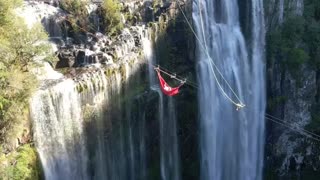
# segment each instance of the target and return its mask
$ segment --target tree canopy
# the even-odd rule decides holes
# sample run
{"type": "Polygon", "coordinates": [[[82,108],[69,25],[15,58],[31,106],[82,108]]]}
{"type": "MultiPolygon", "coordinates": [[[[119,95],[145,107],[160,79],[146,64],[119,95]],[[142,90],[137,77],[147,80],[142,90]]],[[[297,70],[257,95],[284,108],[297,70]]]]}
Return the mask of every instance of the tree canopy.
{"type": "Polygon", "coordinates": [[[116,34],[120,32],[123,28],[124,26],[121,20],[121,11],[120,13],[121,8],[120,3],[117,1],[119,0],[104,0],[102,6],[102,15],[104,20],[103,22],[105,29],[106,32],[110,35],[116,34]]]}
{"type": "Polygon", "coordinates": [[[43,28],[40,24],[29,29],[22,19],[14,13],[14,9],[19,7],[22,4],[20,0],[0,0],[0,143],[6,150],[6,144],[10,143],[10,138],[15,136],[15,131],[18,131],[18,128],[14,128],[16,124],[25,119],[27,111],[27,106],[30,95],[36,84],[35,78],[30,71],[33,66],[40,65],[34,60],[38,57],[44,57],[50,55],[49,45],[45,45],[44,42],[48,37],[43,28]]]}

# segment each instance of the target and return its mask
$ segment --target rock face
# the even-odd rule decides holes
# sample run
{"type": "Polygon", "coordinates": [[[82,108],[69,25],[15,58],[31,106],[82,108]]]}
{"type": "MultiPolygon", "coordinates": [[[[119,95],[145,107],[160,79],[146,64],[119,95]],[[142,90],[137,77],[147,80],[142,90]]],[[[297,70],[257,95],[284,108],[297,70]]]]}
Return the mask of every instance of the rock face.
{"type": "Polygon", "coordinates": [[[124,29],[122,33],[114,39],[112,40],[106,36],[98,33],[90,40],[84,43],[80,44],[74,44],[67,46],[59,46],[57,53],[59,58],[59,62],[57,63],[56,68],[73,67],[82,67],[86,65],[98,63],[106,64],[110,64],[114,63],[118,61],[127,61],[131,59],[138,58],[141,48],[142,43],[141,40],[142,39],[141,34],[145,26],[133,26],[128,29],[124,29]]]}
{"type": "MultiPolygon", "coordinates": [[[[77,177],[81,175],[78,171],[87,173],[86,168],[90,171],[88,175],[99,179],[107,177],[118,180],[131,178],[136,179],[157,179],[161,177],[159,163],[160,157],[159,138],[159,119],[174,123],[169,115],[158,116],[158,109],[176,109],[166,97],[159,98],[162,94],[146,89],[147,80],[141,51],[142,47],[142,36],[147,39],[146,35],[149,34],[155,48],[157,61],[162,65],[183,72],[179,75],[188,76],[189,80],[193,78],[194,63],[192,53],[185,53],[186,48],[193,47],[192,43],[186,27],[176,6],[172,6],[173,3],[161,3],[156,5],[155,9],[151,10],[147,28],[139,24],[125,28],[119,36],[109,37],[100,33],[84,34],[81,41],[73,37],[56,39],[58,61],[56,68],[67,68],[66,76],[62,79],[44,83],[37,97],[33,102],[33,117],[37,117],[34,128],[36,132],[35,139],[38,144],[42,142],[50,147],[41,149],[38,145],[38,150],[42,156],[42,161],[46,162],[46,158],[54,162],[53,166],[44,167],[46,177],[52,173],[56,177],[67,177],[71,174],[77,177]],[[61,143],[51,146],[46,136],[42,135],[49,131],[41,123],[50,124],[51,120],[60,115],[67,116],[71,114],[76,116],[80,113],[69,113],[67,108],[46,101],[43,97],[54,97],[58,99],[57,103],[64,103],[69,107],[77,105],[81,102],[81,106],[85,106],[83,112],[89,113],[87,120],[84,124],[88,135],[88,158],[81,154],[76,162],[72,155],[82,150],[71,147],[67,150],[63,149],[61,154],[50,153],[46,152],[55,148],[62,149],[67,146],[59,147],[61,143]],[[90,113],[91,109],[101,99],[111,104],[98,113],[90,113]],[[37,109],[48,105],[52,108],[63,108],[51,117],[40,114],[47,113],[37,109]],[[51,91],[58,83],[63,87],[67,85],[68,91],[73,95],[79,93],[81,98],[64,96],[67,91],[62,88],[58,90],[51,91]],[[65,154],[65,160],[70,159],[66,165],[59,161],[65,154]],[[86,157],[90,160],[88,168],[85,167],[86,157]],[[48,117],[49,122],[43,122],[44,116],[48,117]],[[166,105],[159,105],[163,98],[166,105]],[[167,10],[170,8],[174,8],[168,14],[167,10]],[[79,163],[85,168],[80,169],[79,163]],[[138,67],[133,71],[131,67],[138,67]]],[[[177,114],[177,118],[183,129],[187,129],[187,132],[179,137],[179,141],[191,148],[181,149],[183,156],[183,179],[199,179],[196,168],[197,151],[196,142],[196,112],[195,108],[196,94],[194,89],[181,90],[181,98],[177,98],[177,111],[182,112],[177,114]]],[[[174,165],[178,160],[172,159],[169,152],[166,168],[169,174],[174,167],[179,174],[179,168],[174,165]]],[[[145,9],[133,3],[132,8],[129,4],[129,11],[136,12],[137,8],[140,12],[146,12],[145,9]]],[[[174,126],[167,125],[163,132],[168,139],[172,139],[171,134],[167,132],[174,126]]],[[[65,131],[61,127],[53,125],[49,127],[57,129],[49,132],[65,131]]],[[[61,118],[67,128],[68,121],[74,118],[61,118]]],[[[62,142],[68,144],[68,139],[60,137],[62,142]]],[[[75,130],[75,136],[80,136],[75,130]]],[[[171,147],[162,147],[167,150],[171,147]]],[[[178,152],[175,157],[179,158],[178,152]]],[[[71,127],[73,122],[69,121],[71,127]]],[[[189,3],[185,8],[190,7],[189,3]]],[[[81,121],[77,121],[78,126],[81,121]]],[[[149,6],[145,6],[148,10],[149,6]]]]}
{"type": "MultiPolygon", "coordinates": [[[[273,116],[279,118],[277,123],[271,121],[267,121],[267,125],[266,166],[267,175],[270,176],[270,171],[276,172],[277,176],[284,178],[292,178],[297,176],[306,178],[306,174],[311,174],[319,170],[319,164],[317,159],[319,156],[319,148],[316,141],[309,135],[300,130],[305,129],[312,122],[312,106],[314,105],[318,91],[317,82],[317,73],[314,67],[307,63],[303,63],[296,71],[294,76],[291,70],[280,62],[284,59],[278,58],[274,61],[268,61],[267,73],[268,77],[268,113],[273,116]],[[286,126],[279,124],[279,120],[281,124],[286,124],[286,126]]],[[[271,0],[265,0],[266,7],[265,8],[268,32],[269,33],[280,28],[283,23],[291,16],[303,16],[304,0],[281,0],[277,1],[271,0]]]]}
{"type": "MultiPolygon", "coordinates": [[[[103,73],[107,76],[113,74],[115,70],[121,72],[120,64],[129,64],[141,57],[142,36],[148,28],[156,53],[156,62],[177,72],[179,76],[187,77],[190,82],[195,82],[194,41],[183,16],[179,10],[176,1],[164,0],[158,3],[137,0],[124,3],[127,11],[136,16],[132,22],[133,26],[127,27],[119,36],[112,38],[99,33],[83,34],[80,39],[73,37],[64,31],[65,24],[61,20],[66,14],[58,8],[49,5],[52,1],[44,3],[27,2],[26,7],[17,11],[21,16],[30,17],[26,20],[30,26],[36,22],[42,22],[51,37],[50,41],[57,47],[56,52],[59,59],[56,65],[57,69],[68,68],[67,77],[71,77],[79,85],[77,91],[83,91],[85,82],[90,80],[96,72],[95,65],[100,64],[108,69],[103,73]],[[146,22],[147,26],[139,26],[139,18],[146,22]]],[[[269,105],[272,105],[268,113],[283,120],[294,127],[303,128],[311,122],[311,107],[315,102],[315,98],[319,91],[319,80],[316,71],[306,63],[299,70],[299,80],[295,77],[277,61],[268,64],[268,89],[269,105]]],[[[315,141],[282,126],[268,121],[266,156],[266,167],[273,170],[277,170],[277,175],[282,175],[285,179],[305,170],[318,170],[320,166],[318,159],[320,150],[315,141]]],[[[197,102],[197,90],[191,87],[182,89],[181,94],[176,100],[176,106],[177,116],[179,127],[179,141],[184,148],[180,149],[182,163],[181,172],[183,179],[199,179],[197,127],[197,114],[195,106],[197,102]]],[[[270,31],[279,27],[290,14],[303,15],[303,0],[265,0],[265,13],[267,29],[270,31]]],[[[179,1],[191,22],[191,1],[179,1]]],[[[152,140],[152,153],[157,154],[156,140],[152,140]]],[[[153,120],[148,127],[157,128],[158,124],[153,120]]],[[[148,99],[142,94],[143,101],[155,101],[156,97],[148,99]]],[[[147,104],[141,103],[152,108],[154,102],[147,104]]],[[[153,132],[149,138],[156,136],[157,132],[153,132]]],[[[158,168],[153,163],[150,168],[158,168]]],[[[26,139],[20,138],[21,143],[26,139]]],[[[149,158],[154,158],[151,154],[149,158]]],[[[94,11],[95,7],[90,9],[94,11]]]]}
{"type": "MultiPolygon", "coordinates": [[[[170,1],[157,1],[160,3],[152,4],[146,4],[148,8],[146,11],[149,15],[145,16],[148,23],[148,26],[155,53],[155,63],[159,64],[162,67],[177,74],[178,77],[186,78],[191,85],[183,86],[178,96],[174,97],[175,102],[178,132],[179,151],[181,175],[181,179],[188,180],[200,179],[199,158],[198,149],[198,124],[197,97],[196,78],[195,70],[196,66],[195,57],[195,43],[193,34],[191,33],[187,23],[176,1],[170,1]]],[[[187,1],[179,1],[180,5],[190,22],[192,22],[192,1],[185,0],[187,1]]],[[[169,83],[175,83],[173,80],[169,83]]],[[[169,170],[173,172],[173,169],[169,170]]]]}
{"type": "Polygon", "coordinates": [[[49,5],[50,4],[41,3],[34,1],[25,1],[23,7],[18,9],[16,11],[18,15],[25,19],[26,24],[31,28],[31,27],[36,23],[42,22],[41,23],[44,27],[48,33],[50,37],[62,37],[63,32],[62,31],[61,27],[66,13],[64,12],[59,8],[49,5]]]}
{"type": "Polygon", "coordinates": [[[303,14],[304,4],[304,0],[264,0],[265,2],[265,13],[266,25],[268,29],[273,28],[282,24],[285,20],[287,18],[291,15],[298,15],[302,16],[303,14]]]}

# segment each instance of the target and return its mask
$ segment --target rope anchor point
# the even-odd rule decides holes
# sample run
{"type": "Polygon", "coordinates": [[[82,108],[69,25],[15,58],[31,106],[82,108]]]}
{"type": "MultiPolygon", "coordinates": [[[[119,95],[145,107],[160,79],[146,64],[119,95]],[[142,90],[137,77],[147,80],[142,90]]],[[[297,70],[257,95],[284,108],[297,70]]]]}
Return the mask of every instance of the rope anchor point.
{"type": "Polygon", "coordinates": [[[176,74],[174,73],[175,74],[171,74],[170,77],[172,78],[176,78],[176,74]]]}
{"type": "Polygon", "coordinates": [[[236,109],[237,111],[240,110],[240,109],[245,107],[245,104],[241,103],[237,103],[236,105],[236,109]]]}
{"type": "Polygon", "coordinates": [[[187,81],[187,79],[183,79],[185,80],[180,80],[181,85],[182,84],[185,84],[187,81]]]}

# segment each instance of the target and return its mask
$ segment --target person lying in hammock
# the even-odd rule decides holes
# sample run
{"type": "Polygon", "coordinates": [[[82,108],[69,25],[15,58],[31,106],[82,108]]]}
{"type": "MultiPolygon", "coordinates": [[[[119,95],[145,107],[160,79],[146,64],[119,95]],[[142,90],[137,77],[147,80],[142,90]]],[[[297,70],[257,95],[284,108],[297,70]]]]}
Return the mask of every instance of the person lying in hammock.
{"type": "Polygon", "coordinates": [[[160,84],[161,89],[163,93],[169,96],[173,96],[179,93],[179,89],[185,82],[186,81],[181,81],[181,84],[177,87],[170,87],[162,77],[160,73],[160,69],[159,68],[155,68],[155,69],[157,72],[160,84]]]}

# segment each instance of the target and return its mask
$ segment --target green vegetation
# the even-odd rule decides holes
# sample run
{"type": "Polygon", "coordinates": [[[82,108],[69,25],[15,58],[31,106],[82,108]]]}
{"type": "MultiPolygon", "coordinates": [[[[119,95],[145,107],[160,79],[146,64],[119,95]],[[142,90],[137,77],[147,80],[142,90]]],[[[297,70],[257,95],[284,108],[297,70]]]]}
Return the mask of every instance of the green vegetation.
{"type": "Polygon", "coordinates": [[[134,25],[138,22],[141,22],[142,20],[142,18],[140,14],[138,13],[131,14],[130,12],[124,12],[124,17],[127,25],[133,26],[134,25]]]}
{"type": "MultiPolygon", "coordinates": [[[[276,61],[279,61],[283,68],[287,69],[297,81],[298,85],[301,80],[301,76],[299,76],[300,71],[299,71],[302,64],[310,65],[313,68],[319,73],[320,69],[320,0],[309,0],[304,2],[304,11],[303,16],[291,15],[281,26],[267,34],[267,59],[270,64],[276,61]]],[[[320,126],[320,103],[316,102],[311,109],[312,122],[306,127],[310,130],[320,132],[319,124],[320,126]]],[[[275,105],[281,103],[284,99],[278,99],[276,98],[269,101],[269,108],[271,108],[275,105]]]]}
{"type": "Polygon", "coordinates": [[[110,67],[106,69],[105,68],[104,74],[108,77],[109,77],[115,74],[117,70],[116,68],[110,67]]]}
{"type": "Polygon", "coordinates": [[[62,0],[60,3],[60,7],[67,12],[72,15],[78,15],[80,16],[84,14],[88,13],[86,9],[87,4],[88,6],[88,1],[86,0],[62,0]]]}
{"type": "Polygon", "coordinates": [[[97,119],[99,114],[99,109],[97,107],[89,105],[88,103],[87,105],[83,106],[82,109],[83,115],[82,113],[83,117],[83,118],[85,122],[89,122],[93,121],[97,119]]]}
{"type": "Polygon", "coordinates": [[[29,141],[29,131],[30,126],[28,110],[28,102],[32,91],[36,88],[37,82],[35,77],[31,72],[34,67],[39,66],[43,58],[47,61],[52,61],[54,58],[50,54],[50,46],[42,42],[47,39],[47,35],[40,24],[29,29],[24,23],[23,19],[19,18],[12,10],[22,4],[22,0],[0,0],[0,177],[4,179],[37,179],[38,175],[35,169],[36,154],[33,147],[29,145],[21,145],[29,141]],[[19,145],[20,147],[16,149],[19,145]]]}
{"type": "Polygon", "coordinates": [[[272,31],[267,34],[267,58],[269,63],[276,61],[280,61],[283,66],[288,69],[292,75],[297,76],[297,71],[302,64],[306,62],[312,65],[316,65],[316,69],[320,69],[320,62],[319,58],[320,52],[320,2],[316,0],[305,1],[305,8],[303,16],[292,15],[278,28],[272,31]]]}
{"type": "Polygon", "coordinates": [[[121,75],[122,83],[125,83],[126,81],[126,73],[127,75],[126,65],[125,64],[121,64],[119,68],[119,70],[121,75]]]}
{"type": "Polygon", "coordinates": [[[314,132],[318,134],[320,133],[320,103],[317,103],[313,105],[311,109],[311,116],[312,120],[311,123],[306,126],[307,129],[314,132]]]}
{"type": "Polygon", "coordinates": [[[309,1],[305,1],[304,6],[305,6],[304,17],[306,22],[304,41],[307,42],[309,50],[310,58],[312,64],[316,66],[319,71],[320,67],[320,58],[319,60],[320,54],[320,1],[316,0],[307,0],[309,1]]]}
{"type": "Polygon", "coordinates": [[[46,61],[51,61],[55,59],[50,54],[50,46],[43,43],[47,36],[40,24],[33,27],[31,29],[26,26],[21,18],[14,14],[13,9],[21,5],[21,0],[16,0],[10,1],[4,0],[0,0],[0,175],[1,179],[40,179],[40,170],[38,158],[35,150],[33,146],[29,144],[21,145],[29,141],[29,126],[30,126],[28,110],[28,101],[32,92],[35,88],[37,84],[36,78],[31,72],[32,68],[39,65],[40,61],[44,56],[46,61]]]}
{"type": "Polygon", "coordinates": [[[35,180],[40,179],[41,175],[41,169],[38,157],[34,147],[33,146],[29,144],[25,144],[9,155],[8,156],[2,155],[0,155],[0,175],[1,179],[20,180],[35,180]]]}
{"type": "Polygon", "coordinates": [[[34,58],[48,54],[48,47],[39,42],[47,37],[44,31],[38,26],[28,30],[27,26],[11,12],[15,2],[0,0],[1,13],[0,18],[0,121],[0,143],[3,143],[5,135],[13,124],[20,120],[25,112],[29,95],[36,83],[33,76],[30,72],[30,68],[36,65],[34,58]]]}
{"type": "Polygon", "coordinates": [[[275,30],[276,31],[270,32],[267,36],[267,48],[268,52],[267,53],[269,62],[280,61],[281,64],[290,71],[291,74],[295,76],[297,71],[301,65],[309,59],[309,56],[306,50],[305,44],[303,41],[304,30],[305,24],[305,20],[299,16],[295,16],[288,19],[280,28],[275,30]]]}
{"type": "MultiPolygon", "coordinates": [[[[72,29],[74,33],[90,31],[90,32],[94,32],[95,30],[89,19],[89,14],[88,10],[89,0],[62,0],[60,3],[60,7],[68,13],[67,21],[71,24],[72,29]]],[[[123,29],[124,25],[121,21],[121,8],[120,3],[116,0],[104,0],[102,4],[101,9],[99,9],[99,14],[101,14],[103,21],[102,23],[105,33],[109,35],[115,35],[119,33],[123,29]]],[[[134,17],[127,14],[126,16],[129,21],[134,21],[134,17]]]]}
{"type": "Polygon", "coordinates": [[[267,108],[268,110],[272,110],[276,108],[280,105],[285,103],[287,101],[287,97],[285,96],[276,96],[278,97],[273,97],[269,99],[268,98],[268,103],[267,108]]]}
{"type": "Polygon", "coordinates": [[[152,7],[154,10],[158,9],[160,5],[160,1],[158,0],[153,0],[152,3],[152,7]]]}
{"type": "MultiPolygon", "coordinates": [[[[30,71],[32,67],[37,65],[34,59],[40,59],[40,57],[47,56],[49,54],[49,46],[45,45],[41,42],[48,37],[41,26],[36,26],[30,29],[24,24],[22,19],[19,18],[12,12],[15,7],[20,4],[20,1],[12,1],[0,0],[0,7],[1,11],[0,16],[0,143],[2,146],[7,143],[11,143],[10,139],[14,138],[19,130],[16,125],[27,119],[27,109],[28,99],[32,91],[36,85],[35,79],[30,71]]],[[[51,61],[52,57],[46,59],[51,61]]]]}
{"type": "Polygon", "coordinates": [[[123,28],[124,26],[122,22],[121,21],[121,12],[120,14],[121,7],[119,2],[117,1],[119,0],[104,0],[102,5],[102,9],[103,23],[105,30],[106,33],[110,35],[115,35],[120,32],[123,28]]]}
{"type": "Polygon", "coordinates": [[[90,26],[88,10],[87,11],[88,1],[86,0],[62,0],[61,2],[60,0],[60,5],[61,9],[65,10],[68,14],[67,21],[69,21],[71,23],[72,29],[74,32],[82,32],[91,30],[90,26]]]}

